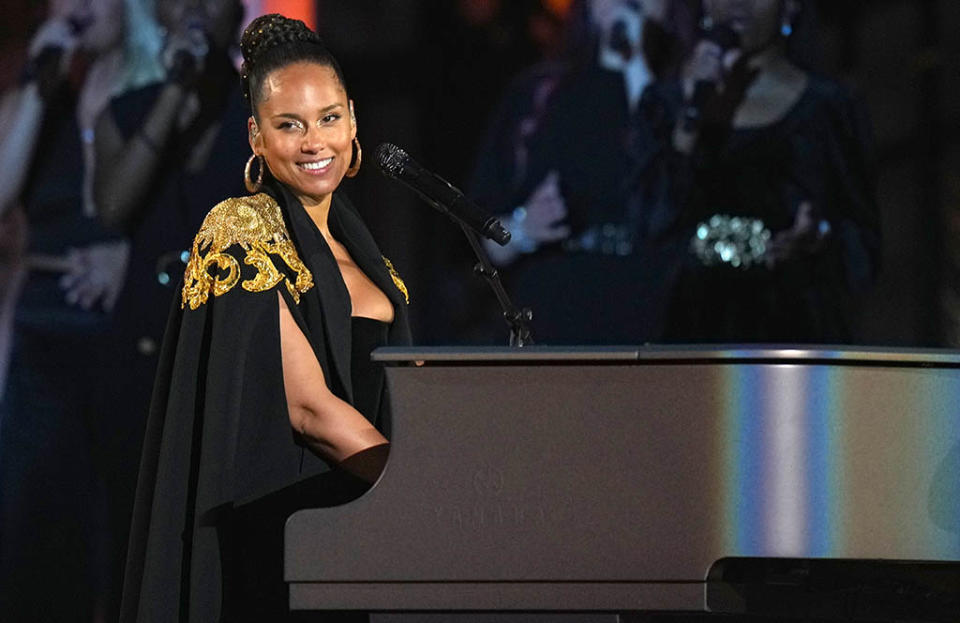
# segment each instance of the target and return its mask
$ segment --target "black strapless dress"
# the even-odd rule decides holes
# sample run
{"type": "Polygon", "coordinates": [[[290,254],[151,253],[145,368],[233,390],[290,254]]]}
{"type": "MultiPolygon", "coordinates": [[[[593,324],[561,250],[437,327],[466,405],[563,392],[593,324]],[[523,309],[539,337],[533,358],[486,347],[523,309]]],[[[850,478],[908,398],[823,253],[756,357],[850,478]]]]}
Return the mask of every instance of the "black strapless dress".
{"type": "Polygon", "coordinates": [[[387,344],[389,324],[368,317],[352,316],[351,321],[352,336],[351,375],[355,408],[376,426],[380,428],[386,416],[383,412],[387,405],[384,396],[385,377],[383,365],[371,360],[371,351],[387,344]]]}

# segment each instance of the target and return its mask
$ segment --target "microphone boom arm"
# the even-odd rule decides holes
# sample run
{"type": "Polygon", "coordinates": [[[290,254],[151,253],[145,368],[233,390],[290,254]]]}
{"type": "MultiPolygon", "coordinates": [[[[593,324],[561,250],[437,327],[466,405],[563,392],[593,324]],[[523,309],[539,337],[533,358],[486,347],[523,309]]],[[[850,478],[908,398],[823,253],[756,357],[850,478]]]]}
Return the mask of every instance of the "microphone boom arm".
{"type": "Polygon", "coordinates": [[[477,234],[465,224],[456,219],[479,261],[474,268],[475,274],[485,280],[493,291],[501,307],[503,317],[510,328],[509,345],[518,348],[531,345],[534,343],[528,323],[532,320],[533,313],[529,308],[519,309],[512,302],[502,284],[497,270],[492,264],[477,234]]]}
{"type": "Polygon", "coordinates": [[[465,235],[478,260],[474,268],[474,273],[485,279],[493,290],[503,311],[503,317],[510,328],[510,346],[521,347],[534,343],[527,323],[533,318],[530,309],[518,309],[512,302],[506,292],[499,277],[480,241],[480,235],[506,246],[512,236],[496,218],[477,207],[449,182],[419,165],[402,149],[390,143],[382,143],[376,148],[374,153],[377,164],[385,175],[402,183],[439,211],[445,214],[458,224],[465,235]]]}

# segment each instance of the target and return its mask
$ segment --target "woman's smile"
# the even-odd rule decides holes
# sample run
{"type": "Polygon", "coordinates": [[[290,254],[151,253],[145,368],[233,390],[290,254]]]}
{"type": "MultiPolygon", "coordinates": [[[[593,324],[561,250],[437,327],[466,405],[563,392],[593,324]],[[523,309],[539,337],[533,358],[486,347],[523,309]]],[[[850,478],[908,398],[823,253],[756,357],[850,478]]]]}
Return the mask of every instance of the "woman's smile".
{"type": "Polygon", "coordinates": [[[264,97],[258,108],[260,122],[254,125],[252,144],[254,151],[263,156],[270,171],[277,180],[287,185],[306,207],[326,205],[348,169],[353,156],[353,140],[356,134],[351,104],[335,73],[330,67],[313,63],[294,63],[271,72],[264,83],[264,97]]]}
{"type": "Polygon", "coordinates": [[[312,175],[320,175],[325,173],[329,170],[329,166],[333,161],[333,156],[319,160],[307,161],[298,163],[298,166],[306,172],[312,175]]]}

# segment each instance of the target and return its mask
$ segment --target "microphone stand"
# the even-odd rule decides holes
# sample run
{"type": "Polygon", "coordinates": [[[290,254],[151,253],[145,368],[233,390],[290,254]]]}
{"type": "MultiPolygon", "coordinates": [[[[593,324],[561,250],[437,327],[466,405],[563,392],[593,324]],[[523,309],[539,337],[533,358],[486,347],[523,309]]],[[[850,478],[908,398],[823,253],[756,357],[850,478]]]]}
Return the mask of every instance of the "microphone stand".
{"type": "Polygon", "coordinates": [[[529,308],[519,309],[514,305],[503,287],[497,270],[492,264],[476,233],[464,224],[455,218],[478,259],[478,263],[474,267],[475,274],[485,280],[493,290],[503,311],[503,317],[510,328],[509,346],[521,348],[533,344],[531,332],[527,323],[532,320],[533,313],[529,308]]]}

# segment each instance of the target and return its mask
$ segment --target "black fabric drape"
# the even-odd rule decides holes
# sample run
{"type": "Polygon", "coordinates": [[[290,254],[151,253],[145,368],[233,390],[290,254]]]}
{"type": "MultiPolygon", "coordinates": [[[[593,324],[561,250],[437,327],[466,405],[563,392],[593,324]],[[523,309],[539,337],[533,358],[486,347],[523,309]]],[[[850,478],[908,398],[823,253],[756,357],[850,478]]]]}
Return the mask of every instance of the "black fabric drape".
{"type": "MultiPolygon", "coordinates": [[[[331,471],[329,465],[308,451],[289,425],[282,375],[277,292],[284,298],[301,330],[310,342],[333,393],[352,403],[351,368],[350,299],[333,255],[300,203],[276,182],[268,190],[279,205],[286,231],[278,232],[292,239],[296,254],[311,272],[314,285],[295,298],[293,287],[299,272],[277,253],[268,258],[284,279],[264,291],[249,291],[240,284],[260,274],[248,247],[235,243],[224,250],[241,269],[235,286],[192,309],[177,300],[172,308],[161,357],[145,442],[129,551],[121,621],[218,621],[232,606],[222,602],[221,585],[225,573],[224,562],[219,539],[236,527],[234,509],[296,486],[303,495],[303,508],[324,503],[324,486],[336,480],[319,476],[331,471]]],[[[338,194],[332,199],[330,229],[370,279],[391,299],[396,314],[388,335],[391,344],[410,343],[405,297],[364,224],[346,198],[338,194]]],[[[232,533],[227,541],[236,544],[257,535],[232,533]]],[[[221,265],[209,271],[219,279],[228,278],[221,265]]],[[[284,513],[297,506],[286,496],[284,513]]],[[[250,213],[239,212],[230,218],[245,220],[250,213]]],[[[282,579],[264,576],[263,582],[281,583],[282,579]]],[[[339,495],[331,483],[331,497],[339,495]]],[[[226,561],[243,566],[244,561],[226,561]]]]}

